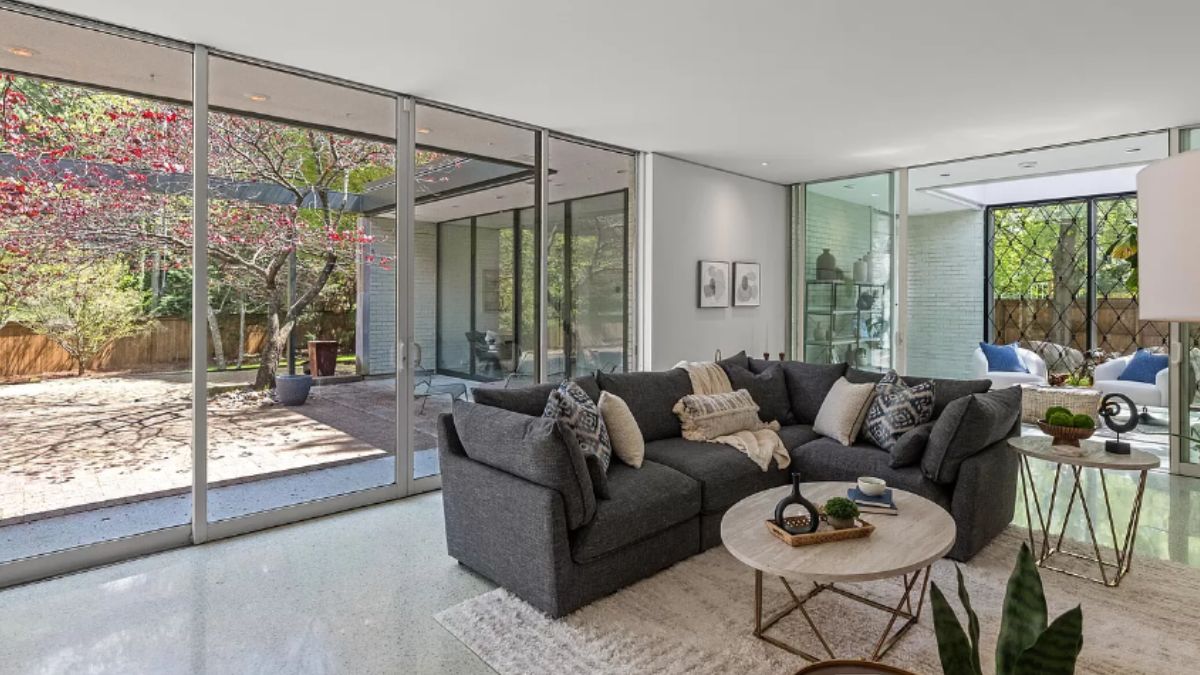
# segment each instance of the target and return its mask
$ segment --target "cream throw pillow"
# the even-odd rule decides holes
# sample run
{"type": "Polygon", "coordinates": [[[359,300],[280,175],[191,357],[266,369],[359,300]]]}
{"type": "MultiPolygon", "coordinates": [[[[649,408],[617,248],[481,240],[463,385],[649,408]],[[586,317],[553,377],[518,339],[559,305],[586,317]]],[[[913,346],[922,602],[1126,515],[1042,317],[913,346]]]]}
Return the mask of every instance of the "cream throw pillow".
{"type": "Polygon", "coordinates": [[[835,439],[844,446],[850,446],[858,436],[871,404],[875,387],[874,383],[853,384],[843,377],[836,381],[824,400],[814,421],[813,432],[835,439]]]}
{"type": "Polygon", "coordinates": [[[639,427],[627,404],[621,398],[606,391],[602,391],[598,403],[600,414],[606,426],[614,453],[623,462],[635,468],[640,468],[643,462],[645,453],[645,444],[639,427]]]}
{"type": "Polygon", "coordinates": [[[710,441],[721,436],[729,435],[741,431],[755,431],[767,427],[759,418],[758,413],[759,407],[746,389],[731,392],[703,395],[694,394],[685,396],[674,405],[673,411],[680,419],[683,437],[688,440],[701,441],[710,441]]]}

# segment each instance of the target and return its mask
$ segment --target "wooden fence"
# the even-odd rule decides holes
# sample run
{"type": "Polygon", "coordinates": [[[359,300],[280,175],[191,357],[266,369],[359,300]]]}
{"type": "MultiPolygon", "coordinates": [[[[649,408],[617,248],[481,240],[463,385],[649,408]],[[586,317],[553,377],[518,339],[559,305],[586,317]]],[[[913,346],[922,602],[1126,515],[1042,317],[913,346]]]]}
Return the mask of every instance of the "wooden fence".
{"type": "MultiPolygon", "coordinates": [[[[161,370],[188,367],[191,347],[191,320],[164,317],[154,321],[145,333],[112,342],[92,365],[92,370],[99,372],[161,370]]],[[[73,371],[76,367],[65,351],[50,339],[16,323],[0,325],[0,378],[18,378],[73,371]]],[[[350,313],[323,313],[300,326],[301,341],[309,333],[325,338],[338,340],[344,353],[352,353],[354,344],[355,314],[350,313]]],[[[266,335],[264,315],[247,315],[244,339],[244,355],[255,356],[260,353],[266,335]]],[[[218,317],[218,323],[227,362],[234,363],[238,350],[239,318],[235,315],[218,317]]],[[[210,340],[208,361],[212,362],[212,345],[210,340]]]]}
{"type": "MultiPolygon", "coordinates": [[[[996,328],[995,343],[1035,340],[1049,341],[1082,350],[1087,348],[1090,327],[1084,302],[1075,302],[1060,321],[1058,313],[1048,299],[996,299],[994,307],[993,322],[996,328]]],[[[1106,298],[1098,301],[1095,316],[1095,340],[1092,346],[1113,353],[1130,353],[1137,347],[1153,347],[1165,345],[1169,334],[1169,322],[1145,322],[1138,319],[1136,298],[1106,298]]]]}

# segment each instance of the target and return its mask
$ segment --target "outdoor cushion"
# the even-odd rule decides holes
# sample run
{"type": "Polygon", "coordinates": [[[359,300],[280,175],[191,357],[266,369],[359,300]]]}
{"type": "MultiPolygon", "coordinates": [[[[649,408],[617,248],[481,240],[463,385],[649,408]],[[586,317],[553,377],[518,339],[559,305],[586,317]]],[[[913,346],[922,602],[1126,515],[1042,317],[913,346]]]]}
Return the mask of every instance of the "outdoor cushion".
{"type": "Polygon", "coordinates": [[[648,443],[646,447],[646,460],[666,465],[698,481],[702,489],[702,512],[707,513],[721,513],[743,498],[756,492],[786,483],[789,479],[789,472],[772,467],[764,472],[747,456],[727,445],[674,438],[648,443]]]}
{"type": "Polygon", "coordinates": [[[922,470],[929,479],[942,484],[955,483],[962,461],[1008,436],[1020,418],[1022,393],[1020,386],[964,397],[950,404],[933,426],[921,463],[922,470]]]}
{"type": "Polygon", "coordinates": [[[914,465],[920,462],[928,442],[934,422],[926,422],[906,432],[898,438],[889,451],[890,455],[890,467],[897,468],[914,465]]]}
{"type": "Polygon", "coordinates": [[[598,407],[578,385],[572,382],[563,382],[549,396],[542,416],[558,420],[564,430],[568,432],[583,453],[597,497],[608,498],[608,492],[606,476],[613,452],[610,438],[598,407]]]}
{"type": "Polygon", "coordinates": [[[861,476],[872,476],[884,479],[892,487],[908,491],[927,498],[948,509],[951,496],[949,490],[928,480],[917,466],[898,468],[891,467],[889,454],[869,443],[861,443],[845,446],[830,438],[820,438],[790,451],[793,460],[792,469],[800,473],[803,482],[824,481],[854,481],[861,476]]]}
{"type": "Polygon", "coordinates": [[[571,534],[572,557],[579,563],[585,563],[697,516],[700,511],[701,490],[697,482],[678,472],[665,466],[647,460],[639,470],[617,462],[610,470],[609,483],[612,498],[598,503],[595,518],[571,534]]]}
{"type": "Polygon", "coordinates": [[[673,369],[665,372],[642,372],[611,374],[598,373],[598,382],[601,390],[609,391],[624,400],[634,416],[646,442],[681,436],[680,421],[672,411],[675,404],[683,397],[692,393],[691,380],[684,369],[673,369]]]}
{"type": "Polygon", "coordinates": [[[1127,365],[1118,377],[1118,381],[1128,381],[1155,384],[1158,373],[1169,366],[1168,356],[1164,354],[1153,354],[1143,349],[1138,349],[1129,361],[1127,365]]]}
{"type": "Polygon", "coordinates": [[[763,422],[777,421],[782,425],[795,424],[795,418],[792,411],[783,369],[779,363],[773,363],[757,373],[735,365],[726,365],[724,368],[734,390],[743,389],[747,390],[759,407],[758,415],[763,422]]]}
{"type": "Polygon", "coordinates": [[[824,365],[793,361],[780,362],[783,369],[792,411],[796,422],[802,424],[813,424],[826,396],[836,381],[844,375],[847,367],[845,363],[824,365]]]}
{"type": "Polygon", "coordinates": [[[786,448],[789,450],[809,442],[820,436],[813,430],[811,425],[794,424],[782,427],[778,433],[786,448]]]}
{"type": "MultiPolygon", "coordinates": [[[[936,419],[950,402],[967,395],[974,393],[985,393],[992,388],[993,382],[989,379],[963,380],[955,379],[931,378],[912,376],[902,376],[901,380],[910,387],[926,382],[932,382],[934,387],[934,402],[932,419],[936,419]]],[[[877,383],[883,378],[883,373],[863,370],[851,367],[847,369],[845,376],[851,383],[859,383],[870,382],[877,383]]],[[[1037,381],[1037,376],[1025,375],[1037,381]]]]}
{"type": "Polygon", "coordinates": [[[592,519],[597,508],[592,482],[583,454],[573,442],[567,442],[565,431],[557,420],[520,414],[497,408],[456,400],[453,405],[453,425],[463,448],[469,458],[536,484],[555,490],[562,495],[569,528],[574,529],[592,519]]]}
{"type": "Polygon", "coordinates": [[[893,369],[887,373],[875,387],[874,398],[869,408],[863,430],[866,437],[882,449],[891,450],[898,438],[908,431],[930,420],[932,416],[934,398],[932,382],[923,382],[910,387],[901,380],[893,369]]]}
{"type": "Polygon", "coordinates": [[[1014,343],[1006,345],[996,345],[980,341],[979,346],[987,360],[989,372],[1004,372],[1027,373],[1028,370],[1021,360],[1017,349],[1018,345],[1014,343]]]}
{"type": "MultiPolygon", "coordinates": [[[[542,416],[549,394],[558,388],[558,383],[547,383],[519,387],[507,388],[484,386],[475,387],[472,393],[473,400],[478,403],[532,416],[542,416]]],[[[595,377],[590,374],[573,380],[595,402],[599,401],[600,390],[595,377]]]]}

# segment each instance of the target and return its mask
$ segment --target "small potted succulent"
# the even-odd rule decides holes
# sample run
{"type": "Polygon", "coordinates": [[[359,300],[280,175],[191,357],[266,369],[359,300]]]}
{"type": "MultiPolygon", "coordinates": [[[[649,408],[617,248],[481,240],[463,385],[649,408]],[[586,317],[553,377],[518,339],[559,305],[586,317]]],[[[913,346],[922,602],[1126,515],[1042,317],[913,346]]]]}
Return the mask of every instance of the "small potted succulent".
{"type": "Polygon", "coordinates": [[[860,512],[856,504],[848,498],[842,497],[833,497],[826,502],[823,509],[827,522],[836,529],[846,529],[856,526],[855,519],[859,516],[860,512]]]}

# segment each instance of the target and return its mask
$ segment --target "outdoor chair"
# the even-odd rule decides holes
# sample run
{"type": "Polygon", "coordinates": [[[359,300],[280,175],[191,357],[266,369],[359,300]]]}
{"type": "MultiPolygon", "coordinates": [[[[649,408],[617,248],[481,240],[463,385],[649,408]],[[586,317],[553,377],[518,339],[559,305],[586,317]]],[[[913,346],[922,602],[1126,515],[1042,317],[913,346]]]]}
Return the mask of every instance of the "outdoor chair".
{"type": "Polygon", "coordinates": [[[972,367],[972,376],[978,379],[991,379],[993,389],[1001,389],[1021,384],[1044,385],[1048,384],[1046,362],[1037,354],[1028,349],[1017,347],[1018,355],[1022,363],[1028,371],[1027,373],[1005,372],[993,372],[988,370],[988,362],[981,348],[976,347],[973,358],[972,367]]]}

